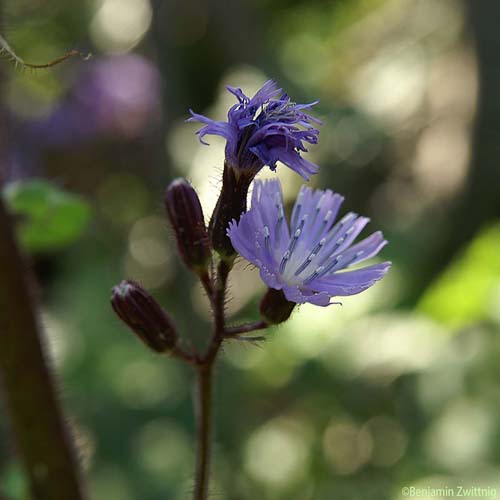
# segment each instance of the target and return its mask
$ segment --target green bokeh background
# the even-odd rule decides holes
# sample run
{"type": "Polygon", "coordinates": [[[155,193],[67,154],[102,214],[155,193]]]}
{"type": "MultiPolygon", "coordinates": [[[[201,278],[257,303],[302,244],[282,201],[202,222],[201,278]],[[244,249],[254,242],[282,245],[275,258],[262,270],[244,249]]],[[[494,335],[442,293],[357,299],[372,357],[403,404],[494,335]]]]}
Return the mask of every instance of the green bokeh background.
{"type": "MultiPolygon", "coordinates": [[[[24,72],[3,63],[7,79],[4,100],[13,122],[25,123],[47,115],[71,97],[74,86],[89,65],[134,53],[158,72],[160,85],[155,110],[137,125],[133,111],[120,115],[123,135],[98,134],[86,141],[39,147],[36,166],[23,175],[42,178],[87,201],[91,221],[77,242],[49,249],[30,247],[40,285],[41,317],[60,383],[60,396],[74,432],[94,500],[182,500],[191,497],[194,454],[191,372],[177,362],[151,354],[117,321],[109,305],[110,288],[124,277],[140,280],[169,311],[187,340],[202,343],[209,334],[209,316],[201,288],[180,264],[163,214],[162,193],[171,178],[188,177],[199,191],[208,217],[216,199],[223,158],[223,143],[214,137],[209,148],[199,145],[193,124],[184,123],[188,108],[222,118],[231,101],[222,86],[227,83],[252,93],[268,78],[275,78],[299,103],[320,99],[316,114],[323,120],[319,146],[312,148],[309,158],[321,165],[321,173],[311,181],[314,186],[333,189],[346,195],[345,207],[371,216],[370,228],[382,228],[390,242],[382,256],[395,264],[385,280],[365,293],[325,309],[302,306],[285,326],[269,330],[264,346],[228,345],[217,368],[215,456],[211,499],[232,500],[402,500],[404,487],[428,488],[478,487],[490,491],[472,498],[495,498],[500,492],[500,212],[498,146],[500,132],[499,63],[500,33],[495,25],[500,9],[493,1],[424,0],[250,1],[88,0],[77,5],[59,0],[6,1],[4,35],[21,57],[30,62],[45,62],[74,47],[95,54],[91,61],[72,60],[48,71],[24,72]]],[[[228,308],[234,321],[256,319],[257,304],[264,290],[255,272],[240,262],[234,274],[228,308]]],[[[15,457],[7,424],[3,418],[0,445],[0,489],[8,498],[25,499],[22,474],[15,457]]],[[[281,166],[277,173],[285,185],[285,197],[291,202],[302,180],[281,166]]],[[[418,498],[446,498],[424,491],[418,498]]],[[[18,149],[24,147],[22,132],[15,138],[18,149]]]]}

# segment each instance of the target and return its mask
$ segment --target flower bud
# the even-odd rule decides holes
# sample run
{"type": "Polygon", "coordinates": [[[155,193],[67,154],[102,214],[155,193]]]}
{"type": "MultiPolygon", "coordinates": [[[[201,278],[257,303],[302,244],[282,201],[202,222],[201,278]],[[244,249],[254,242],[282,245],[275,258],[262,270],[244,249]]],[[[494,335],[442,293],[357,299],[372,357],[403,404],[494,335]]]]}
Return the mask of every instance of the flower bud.
{"type": "Polygon", "coordinates": [[[282,290],[278,290],[271,288],[269,288],[266,294],[261,301],[260,308],[260,312],[263,319],[270,324],[279,324],[289,319],[290,316],[296,304],[296,303],[287,300],[282,290]]]}
{"type": "Polygon", "coordinates": [[[115,312],[120,318],[148,347],[155,351],[160,353],[168,351],[175,347],[177,340],[177,334],[174,326],[169,317],[155,299],[139,285],[132,281],[123,281],[112,289],[111,304],[115,312]]]}
{"type": "Polygon", "coordinates": [[[202,273],[206,271],[211,256],[210,243],[204,220],[202,208],[197,193],[187,180],[180,178],[175,180],[168,186],[165,196],[165,203],[168,216],[175,234],[179,253],[187,267],[198,273],[202,273]]]}
{"type": "Polygon", "coordinates": [[[211,242],[214,249],[223,258],[231,259],[235,257],[236,253],[227,234],[229,224],[233,219],[239,221],[241,214],[247,211],[247,196],[249,187],[255,175],[254,171],[247,172],[233,168],[226,163],[224,168],[222,189],[210,221],[209,228],[211,242]]]}

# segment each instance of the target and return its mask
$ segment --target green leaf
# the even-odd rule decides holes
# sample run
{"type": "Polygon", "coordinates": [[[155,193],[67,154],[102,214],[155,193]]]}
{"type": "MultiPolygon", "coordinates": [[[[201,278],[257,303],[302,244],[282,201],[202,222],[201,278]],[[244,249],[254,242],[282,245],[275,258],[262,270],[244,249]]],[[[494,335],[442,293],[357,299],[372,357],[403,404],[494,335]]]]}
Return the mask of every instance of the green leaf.
{"type": "Polygon", "coordinates": [[[491,313],[497,310],[496,292],[500,278],[500,224],[497,223],[486,227],[479,233],[460,256],[451,263],[445,271],[426,292],[418,305],[418,309],[439,321],[457,330],[468,325],[491,317],[491,313]]]}
{"type": "Polygon", "coordinates": [[[8,184],[4,189],[4,197],[11,212],[19,218],[17,228],[19,241],[28,251],[47,251],[59,249],[72,243],[80,236],[87,226],[90,216],[90,209],[88,205],[83,199],[76,195],[68,193],[48,182],[40,179],[32,179],[28,181],[21,181],[8,184]]]}

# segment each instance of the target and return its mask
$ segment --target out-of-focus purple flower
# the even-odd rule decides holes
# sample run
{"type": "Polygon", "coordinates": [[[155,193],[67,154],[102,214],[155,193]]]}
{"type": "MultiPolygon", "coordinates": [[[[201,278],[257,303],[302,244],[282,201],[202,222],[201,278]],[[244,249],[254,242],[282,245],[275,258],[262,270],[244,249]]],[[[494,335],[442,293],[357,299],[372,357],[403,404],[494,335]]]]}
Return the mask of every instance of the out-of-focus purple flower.
{"type": "Polygon", "coordinates": [[[106,58],[96,62],[78,84],[75,90],[75,100],[93,114],[97,123],[103,130],[127,137],[141,136],[151,124],[158,120],[160,111],[158,104],[160,97],[160,78],[157,70],[151,62],[135,53],[106,58]]]}
{"type": "Polygon", "coordinates": [[[105,137],[122,137],[126,139],[140,137],[147,132],[149,127],[157,122],[159,118],[160,79],[157,70],[151,62],[137,55],[128,54],[101,59],[87,63],[68,97],[45,116],[29,122],[26,126],[26,130],[36,143],[59,147],[72,146],[105,137]]]}
{"type": "Polygon", "coordinates": [[[229,225],[228,234],[233,246],[240,254],[259,268],[261,278],[270,288],[282,290],[287,300],[296,303],[308,302],[327,307],[332,297],[354,295],[367,289],[384,276],[391,263],[387,262],[349,271],[344,270],[376,255],[387,242],[379,230],[353,246],[354,241],[369,220],[351,212],[335,223],[343,197],[329,190],[325,191],[302,187],[293,208],[290,229],[284,215],[282,191],[279,180],[255,181],[251,209],[241,216],[238,224],[235,220],[229,225]]]}
{"type": "Polygon", "coordinates": [[[237,98],[238,102],[229,109],[227,122],[216,121],[190,110],[192,117],[188,120],[205,124],[197,133],[202,143],[207,144],[203,138],[209,134],[222,136],[227,140],[225,150],[226,162],[229,166],[238,169],[247,169],[254,174],[266,165],[275,171],[277,162],[280,161],[307,179],[318,171],[319,167],[313,163],[301,157],[301,153],[307,151],[304,143],[317,144],[319,132],[316,126],[322,122],[306,113],[318,101],[308,104],[295,104],[277,85],[274,81],[270,80],[251,98],[245,95],[241,89],[227,86],[227,90],[237,98]]]}

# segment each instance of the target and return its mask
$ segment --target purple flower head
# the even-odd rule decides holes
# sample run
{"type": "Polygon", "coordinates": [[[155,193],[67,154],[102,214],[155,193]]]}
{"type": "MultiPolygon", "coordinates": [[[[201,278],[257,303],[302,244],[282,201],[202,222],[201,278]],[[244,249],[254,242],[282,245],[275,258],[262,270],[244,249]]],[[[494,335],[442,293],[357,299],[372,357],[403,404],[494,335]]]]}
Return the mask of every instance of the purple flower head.
{"type": "Polygon", "coordinates": [[[282,290],[287,300],[297,303],[309,302],[321,306],[328,306],[332,297],[354,295],[367,289],[384,276],[391,263],[386,262],[348,271],[346,269],[376,255],[387,242],[379,230],[353,246],[354,241],[369,220],[351,212],[335,223],[343,197],[329,190],[315,190],[302,186],[293,209],[290,229],[284,214],[282,190],[278,179],[265,181],[255,181],[250,210],[242,215],[238,223],[234,220],[229,225],[228,234],[233,246],[240,254],[259,268],[261,278],[270,288],[282,290]]]}
{"type": "Polygon", "coordinates": [[[223,136],[227,141],[225,150],[226,162],[232,167],[238,169],[247,169],[254,174],[267,164],[274,171],[279,160],[306,179],[320,169],[317,165],[302,158],[301,153],[307,151],[304,143],[317,144],[319,132],[315,127],[322,122],[306,113],[317,101],[309,104],[296,104],[280,89],[274,81],[270,80],[251,98],[245,95],[241,89],[227,86],[227,90],[237,98],[238,102],[229,109],[227,122],[218,122],[190,110],[192,117],[187,121],[195,121],[205,124],[197,133],[202,143],[207,144],[203,139],[206,134],[223,136]]]}

